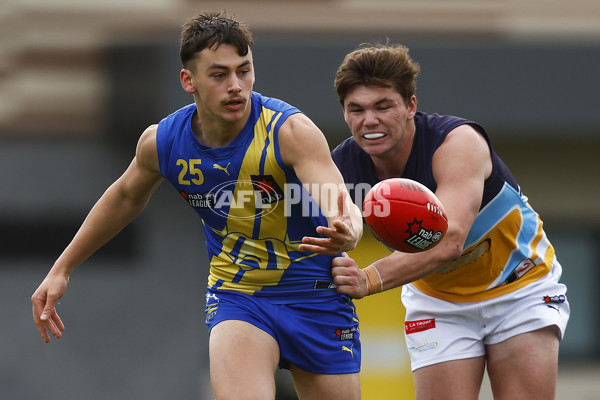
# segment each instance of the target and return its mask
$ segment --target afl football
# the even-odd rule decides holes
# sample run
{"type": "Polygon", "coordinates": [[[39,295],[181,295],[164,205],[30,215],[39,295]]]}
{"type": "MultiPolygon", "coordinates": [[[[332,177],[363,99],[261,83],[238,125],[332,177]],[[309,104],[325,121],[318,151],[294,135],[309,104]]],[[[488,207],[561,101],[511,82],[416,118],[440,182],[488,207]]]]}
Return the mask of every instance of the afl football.
{"type": "Polygon", "coordinates": [[[432,248],[438,244],[446,233],[448,225],[447,217],[440,201],[432,191],[422,184],[413,180],[402,178],[391,178],[380,182],[369,190],[363,203],[363,215],[367,224],[376,238],[388,247],[398,251],[410,253],[421,252],[432,248]]]}

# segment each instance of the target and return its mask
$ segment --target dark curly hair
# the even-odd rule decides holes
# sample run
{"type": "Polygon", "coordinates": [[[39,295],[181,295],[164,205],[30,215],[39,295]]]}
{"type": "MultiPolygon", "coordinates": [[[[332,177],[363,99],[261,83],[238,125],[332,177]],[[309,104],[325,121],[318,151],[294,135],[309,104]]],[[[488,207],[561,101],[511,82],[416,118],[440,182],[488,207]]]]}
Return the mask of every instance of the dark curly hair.
{"type": "Polygon", "coordinates": [[[194,59],[197,54],[205,48],[216,49],[223,44],[232,45],[236,47],[240,56],[245,56],[252,49],[253,43],[253,37],[247,25],[237,20],[223,11],[224,12],[204,12],[199,14],[184,24],[182,30],[180,42],[180,56],[183,67],[187,68],[191,67],[190,61],[194,59]]]}

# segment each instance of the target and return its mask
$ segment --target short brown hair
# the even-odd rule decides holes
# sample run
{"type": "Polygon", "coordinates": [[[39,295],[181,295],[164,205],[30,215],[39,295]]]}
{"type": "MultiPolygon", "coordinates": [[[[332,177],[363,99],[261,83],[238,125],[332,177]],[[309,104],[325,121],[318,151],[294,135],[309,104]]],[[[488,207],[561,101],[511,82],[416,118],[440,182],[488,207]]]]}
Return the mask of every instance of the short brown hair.
{"type": "Polygon", "coordinates": [[[240,56],[245,56],[252,49],[253,43],[253,37],[247,25],[237,20],[223,11],[224,12],[203,12],[187,22],[183,25],[180,42],[180,56],[183,67],[188,68],[191,60],[201,51],[206,48],[217,49],[220,45],[225,44],[232,45],[236,47],[240,56]]]}
{"type": "Polygon", "coordinates": [[[358,85],[385,87],[394,88],[403,98],[408,105],[411,98],[416,92],[416,79],[420,69],[419,65],[411,59],[408,53],[409,49],[403,45],[381,44],[368,44],[362,44],[355,50],[347,54],[336,73],[334,84],[339,100],[342,105],[349,90],[358,85]]]}

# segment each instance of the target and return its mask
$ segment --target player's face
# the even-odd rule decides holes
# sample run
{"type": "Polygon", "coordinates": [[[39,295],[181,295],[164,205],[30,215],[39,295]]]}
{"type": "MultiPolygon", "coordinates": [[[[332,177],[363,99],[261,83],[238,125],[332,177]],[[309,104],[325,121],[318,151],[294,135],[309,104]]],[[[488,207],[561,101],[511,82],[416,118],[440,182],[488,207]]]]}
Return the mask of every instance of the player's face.
{"type": "Polygon", "coordinates": [[[194,68],[182,71],[182,84],[187,92],[193,94],[198,107],[198,111],[202,118],[214,118],[230,123],[245,122],[250,112],[251,94],[255,78],[253,66],[252,53],[250,49],[246,56],[240,56],[234,46],[228,45],[220,45],[216,50],[210,49],[203,49],[196,58],[194,68]]]}
{"type": "Polygon", "coordinates": [[[406,104],[401,95],[394,89],[381,87],[357,85],[348,92],[344,101],[344,117],[357,144],[368,154],[374,157],[391,157],[398,156],[399,152],[411,145],[414,132],[413,120],[416,110],[416,97],[412,98],[410,104],[406,104]]]}

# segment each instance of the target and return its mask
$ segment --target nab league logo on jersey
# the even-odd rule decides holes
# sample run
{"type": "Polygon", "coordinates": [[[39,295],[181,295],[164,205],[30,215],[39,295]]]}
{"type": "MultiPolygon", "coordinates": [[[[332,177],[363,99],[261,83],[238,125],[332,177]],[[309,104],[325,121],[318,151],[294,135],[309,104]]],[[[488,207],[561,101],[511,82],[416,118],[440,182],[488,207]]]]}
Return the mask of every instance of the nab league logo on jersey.
{"type": "Polygon", "coordinates": [[[180,193],[183,198],[188,201],[191,206],[197,208],[213,208],[215,204],[215,195],[213,192],[197,193],[188,193],[182,190],[180,193]]]}

